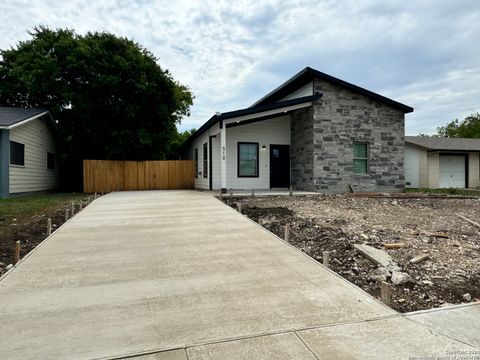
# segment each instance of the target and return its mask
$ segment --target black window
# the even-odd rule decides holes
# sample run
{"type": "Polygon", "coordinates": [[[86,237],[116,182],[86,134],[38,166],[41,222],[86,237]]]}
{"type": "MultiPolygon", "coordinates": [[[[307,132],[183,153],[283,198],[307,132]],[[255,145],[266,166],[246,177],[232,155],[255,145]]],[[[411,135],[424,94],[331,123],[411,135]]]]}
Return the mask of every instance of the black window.
{"type": "Polygon", "coordinates": [[[198,148],[196,148],[195,151],[195,178],[198,178],[198,172],[199,168],[198,159],[199,161],[198,156],[198,148]]]}
{"type": "Polygon", "coordinates": [[[55,154],[50,152],[47,152],[47,169],[50,170],[55,170],[55,154]]]}
{"type": "Polygon", "coordinates": [[[237,155],[238,173],[238,177],[259,177],[259,165],[258,161],[259,155],[259,143],[238,143],[237,155]]]}
{"type": "Polygon", "coordinates": [[[14,141],[10,141],[10,164],[15,165],[24,165],[24,163],[25,145],[14,141]]]}
{"type": "Polygon", "coordinates": [[[207,144],[206,142],[203,146],[203,177],[206,178],[208,177],[208,157],[207,144]]]}
{"type": "Polygon", "coordinates": [[[353,146],[353,172],[356,173],[367,173],[368,171],[368,144],[366,143],[354,143],[353,146]]]}

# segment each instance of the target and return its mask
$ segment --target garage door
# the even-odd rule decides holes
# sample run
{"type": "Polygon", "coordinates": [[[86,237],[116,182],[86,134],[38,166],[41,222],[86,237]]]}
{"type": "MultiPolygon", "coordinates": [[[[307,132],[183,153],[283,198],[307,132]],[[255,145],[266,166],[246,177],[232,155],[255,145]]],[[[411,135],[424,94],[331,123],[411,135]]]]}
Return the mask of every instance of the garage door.
{"type": "Polygon", "coordinates": [[[466,183],[465,182],[465,156],[459,156],[441,155],[440,158],[439,168],[440,176],[440,184],[439,184],[441,188],[465,188],[466,183]]]}

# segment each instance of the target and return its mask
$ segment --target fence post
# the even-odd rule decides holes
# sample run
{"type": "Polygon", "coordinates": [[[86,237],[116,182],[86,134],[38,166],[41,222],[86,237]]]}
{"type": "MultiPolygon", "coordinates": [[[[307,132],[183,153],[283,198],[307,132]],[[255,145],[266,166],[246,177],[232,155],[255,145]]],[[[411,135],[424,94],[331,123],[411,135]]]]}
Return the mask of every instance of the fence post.
{"type": "Polygon", "coordinates": [[[284,240],[288,242],[290,237],[290,225],[288,222],[285,227],[284,240]]]}
{"type": "Polygon", "coordinates": [[[381,300],[388,306],[392,305],[391,304],[392,293],[391,292],[391,285],[388,283],[384,281],[381,281],[380,284],[381,296],[381,300]]]}
{"type": "Polygon", "coordinates": [[[18,263],[18,262],[20,259],[20,241],[16,241],[15,245],[14,258],[14,264],[18,263]]]}
{"type": "Polygon", "coordinates": [[[323,254],[323,265],[327,267],[329,267],[330,252],[328,251],[324,251],[323,254]]]}
{"type": "Polygon", "coordinates": [[[72,218],[75,213],[75,206],[73,200],[71,203],[71,212],[72,218]]]}
{"type": "Polygon", "coordinates": [[[52,232],[52,223],[50,218],[48,218],[47,221],[47,236],[50,236],[52,232]]]}
{"type": "Polygon", "coordinates": [[[65,210],[65,222],[68,221],[69,215],[69,210],[67,207],[65,210]]]}

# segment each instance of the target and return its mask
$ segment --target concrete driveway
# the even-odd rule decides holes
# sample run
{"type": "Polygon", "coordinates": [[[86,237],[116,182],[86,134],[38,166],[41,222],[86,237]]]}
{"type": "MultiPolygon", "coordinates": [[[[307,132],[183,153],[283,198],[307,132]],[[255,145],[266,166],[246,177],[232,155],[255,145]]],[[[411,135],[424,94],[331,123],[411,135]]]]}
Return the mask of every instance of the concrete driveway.
{"type": "Polygon", "coordinates": [[[402,358],[411,355],[455,349],[474,349],[448,336],[436,333],[421,324],[404,318],[238,213],[210,195],[192,191],[114,192],[96,200],[54,234],[0,281],[0,350],[2,359],[79,359],[112,358],[144,355],[143,359],[206,359],[305,359],[402,358]],[[400,331],[403,335],[400,342],[393,345],[389,339],[400,331]]]}

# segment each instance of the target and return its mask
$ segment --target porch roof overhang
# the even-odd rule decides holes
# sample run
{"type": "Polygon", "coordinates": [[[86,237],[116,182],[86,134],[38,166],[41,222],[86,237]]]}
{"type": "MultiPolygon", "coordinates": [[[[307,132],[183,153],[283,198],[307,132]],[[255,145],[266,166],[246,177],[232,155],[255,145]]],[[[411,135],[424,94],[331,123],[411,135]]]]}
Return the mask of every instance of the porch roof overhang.
{"type": "Polygon", "coordinates": [[[255,119],[259,121],[273,117],[273,116],[306,107],[311,106],[314,102],[322,97],[322,93],[317,93],[313,95],[275,103],[271,104],[247,108],[223,113],[219,113],[213,116],[193,134],[186,141],[183,145],[184,147],[200,136],[206,131],[219,122],[220,129],[225,124],[239,123],[247,121],[251,121],[255,119]]]}

